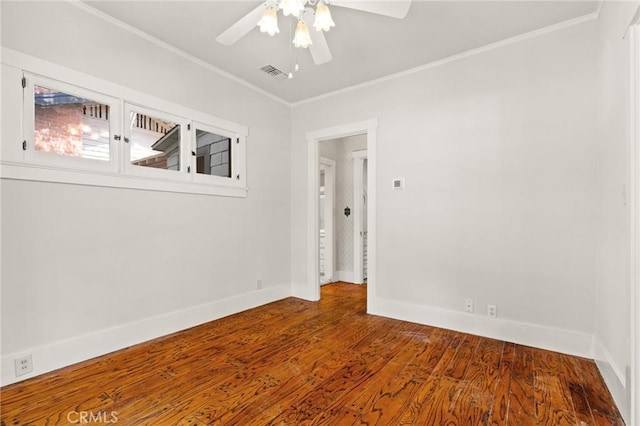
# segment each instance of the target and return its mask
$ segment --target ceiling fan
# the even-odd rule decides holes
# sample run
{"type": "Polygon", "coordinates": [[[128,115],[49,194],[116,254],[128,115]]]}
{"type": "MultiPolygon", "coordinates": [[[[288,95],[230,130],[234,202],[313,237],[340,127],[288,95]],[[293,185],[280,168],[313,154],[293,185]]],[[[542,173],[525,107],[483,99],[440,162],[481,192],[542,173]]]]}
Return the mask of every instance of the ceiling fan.
{"type": "Polygon", "coordinates": [[[376,0],[268,0],[254,9],[235,23],[216,38],[217,43],[229,46],[233,45],[258,25],[262,31],[272,36],[279,32],[277,24],[277,12],[281,10],[284,16],[293,15],[298,21],[296,27],[295,36],[292,42],[297,47],[309,48],[314,64],[319,65],[332,60],[331,52],[325,38],[323,31],[328,31],[334,24],[330,14],[328,6],[338,6],[401,19],[407,15],[412,0],[388,0],[384,1],[376,0]],[[313,26],[315,30],[308,31],[313,26]]]}

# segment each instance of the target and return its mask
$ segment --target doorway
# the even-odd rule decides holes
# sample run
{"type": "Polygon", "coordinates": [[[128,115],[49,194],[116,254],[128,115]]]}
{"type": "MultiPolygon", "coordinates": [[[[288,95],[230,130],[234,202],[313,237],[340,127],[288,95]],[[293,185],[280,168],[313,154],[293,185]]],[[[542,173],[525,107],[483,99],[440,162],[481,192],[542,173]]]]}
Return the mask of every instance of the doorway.
{"type": "MultiPolygon", "coordinates": [[[[363,174],[362,180],[366,180],[366,200],[363,196],[362,205],[367,214],[367,254],[366,258],[367,268],[367,312],[373,314],[377,313],[375,296],[376,278],[376,213],[375,209],[376,197],[376,141],[377,119],[360,122],[312,131],[306,134],[308,151],[307,228],[307,290],[310,300],[320,300],[320,230],[319,211],[320,199],[320,143],[329,140],[346,138],[361,135],[366,141],[367,160],[366,165],[366,179],[363,174]]],[[[341,203],[336,195],[334,210],[334,229],[339,228],[338,218],[350,218],[353,233],[354,201],[353,195],[348,203],[341,203]]],[[[334,280],[340,278],[353,283],[355,268],[351,267],[351,277],[342,275],[338,262],[334,262],[334,280]]],[[[336,185],[339,180],[337,169],[336,171],[336,185]]],[[[348,158],[353,167],[353,158],[348,158]]]]}
{"type": "Polygon", "coordinates": [[[366,206],[364,200],[366,181],[363,153],[366,153],[367,141],[366,133],[340,138],[327,140],[319,142],[319,222],[319,272],[321,285],[338,281],[354,284],[364,284],[364,249],[366,217],[366,206]]]}

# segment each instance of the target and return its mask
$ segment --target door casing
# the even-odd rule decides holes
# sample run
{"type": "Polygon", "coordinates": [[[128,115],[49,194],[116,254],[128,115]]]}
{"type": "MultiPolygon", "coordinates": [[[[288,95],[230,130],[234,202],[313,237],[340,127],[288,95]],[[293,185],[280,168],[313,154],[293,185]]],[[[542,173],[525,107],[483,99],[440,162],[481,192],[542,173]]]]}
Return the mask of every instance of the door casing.
{"type": "Polygon", "coordinates": [[[377,240],[376,217],[376,144],[378,123],[376,119],[346,124],[306,132],[307,146],[307,251],[307,279],[304,292],[310,300],[320,300],[319,263],[319,226],[318,211],[319,189],[319,142],[334,139],[363,134],[367,136],[368,174],[367,180],[368,196],[367,204],[368,216],[368,272],[367,295],[367,312],[371,314],[377,314],[376,293],[376,250],[377,240]]]}

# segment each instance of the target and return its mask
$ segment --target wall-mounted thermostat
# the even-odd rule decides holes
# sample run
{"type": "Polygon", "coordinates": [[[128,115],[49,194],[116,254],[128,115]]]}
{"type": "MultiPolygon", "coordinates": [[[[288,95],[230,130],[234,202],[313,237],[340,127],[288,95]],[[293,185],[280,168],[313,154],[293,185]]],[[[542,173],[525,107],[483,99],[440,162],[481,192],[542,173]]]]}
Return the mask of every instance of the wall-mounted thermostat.
{"type": "Polygon", "coordinates": [[[405,187],[405,179],[403,178],[396,178],[392,180],[393,189],[395,190],[404,189],[405,187]]]}

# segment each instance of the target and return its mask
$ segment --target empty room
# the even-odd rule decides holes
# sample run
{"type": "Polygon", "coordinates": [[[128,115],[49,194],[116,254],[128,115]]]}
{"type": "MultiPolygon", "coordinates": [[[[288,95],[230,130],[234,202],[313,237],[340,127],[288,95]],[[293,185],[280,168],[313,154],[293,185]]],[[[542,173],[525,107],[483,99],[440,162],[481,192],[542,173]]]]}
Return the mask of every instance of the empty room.
{"type": "Polygon", "coordinates": [[[182,1],[0,0],[0,425],[120,424],[125,425],[640,425],[640,1],[220,0],[182,1]]]}

